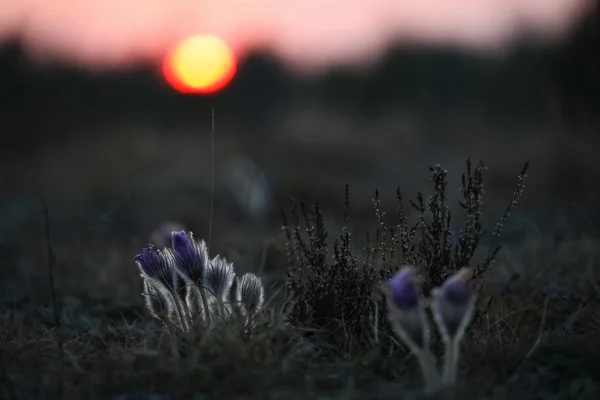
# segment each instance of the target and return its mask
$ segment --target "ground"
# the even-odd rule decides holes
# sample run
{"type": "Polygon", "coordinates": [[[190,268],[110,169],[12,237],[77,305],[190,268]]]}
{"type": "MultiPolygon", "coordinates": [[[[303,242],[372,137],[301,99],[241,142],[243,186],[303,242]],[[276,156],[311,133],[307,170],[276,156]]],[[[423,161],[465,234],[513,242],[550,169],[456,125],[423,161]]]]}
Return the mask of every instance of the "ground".
{"type": "MultiPolygon", "coordinates": [[[[96,127],[92,132],[39,149],[23,158],[3,160],[2,174],[9,196],[2,200],[2,237],[3,259],[0,335],[0,397],[8,399],[84,398],[93,399],[207,399],[211,398],[316,399],[365,399],[422,398],[416,362],[400,347],[360,352],[332,348],[285,325],[279,310],[286,264],[279,210],[289,195],[308,202],[319,200],[326,214],[326,227],[336,236],[341,229],[344,184],[350,184],[352,195],[352,230],[357,238],[376,225],[370,201],[377,187],[390,214],[394,214],[394,189],[398,184],[409,193],[427,189],[427,165],[440,163],[457,183],[466,158],[484,158],[488,166],[488,220],[498,219],[511,195],[517,175],[524,160],[532,163],[527,191],[510,224],[497,263],[485,279],[481,302],[493,296],[490,309],[468,334],[464,344],[459,385],[445,398],[502,399],[594,399],[599,392],[600,318],[597,259],[599,247],[595,210],[595,136],[540,125],[500,127],[467,115],[429,123],[424,119],[407,113],[369,122],[307,110],[283,116],[261,140],[240,133],[240,127],[226,123],[217,126],[215,207],[211,215],[212,148],[210,130],[176,130],[133,123],[96,127]],[[211,249],[234,261],[237,271],[254,271],[264,278],[272,305],[265,326],[245,341],[234,330],[183,337],[170,335],[143,310],[141,282],[132,260],[164,221],[177,221],[203,238],[211,237],[211,249]],[[45,231],[44,204],[50,220],[49,238],[45,231]],[[48,259],[48,238],[53,256],[48,259]],[[49,263],[54,267],[50,284],[49,263]],[[453,136],[440,135],[442,128],[453,136]]],[[[457,201],[457,185],[449,186],[450,198],[457,201]]]]}

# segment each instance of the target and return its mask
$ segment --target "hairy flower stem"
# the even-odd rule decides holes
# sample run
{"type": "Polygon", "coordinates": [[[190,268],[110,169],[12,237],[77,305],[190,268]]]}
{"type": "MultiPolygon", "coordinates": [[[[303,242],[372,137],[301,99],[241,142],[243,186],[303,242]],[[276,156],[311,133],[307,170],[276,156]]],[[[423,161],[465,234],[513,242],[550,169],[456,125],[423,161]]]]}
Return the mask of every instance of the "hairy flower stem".
{"type": "Polygon", "coordinates": [[[206,289],[202,283],[200,286],[200,294],[204,310],[205,310],[206,322],[206,326],[211,326],[211,315],[206,294],[206,289]]]}
{"type": "Polygon", "coordinates": [[[459,351],[460,338],[457,340],[449,340],[444,342],[445,348],[445,354],[442,379],[442,385],[446,387],[453,386],[456,382],[457,378],[459,355],[459,351]]]}
{"type": "Polygon", "coordinates": [[[425,386],[424,390],[426,394],[431,394],[437,391],[439,387],[439,377],[436,368],[436,364],[435,359],[429,349],[419,350],[415,348],[411,350],[417,358],[422,374],[425,386]]]}
{"type": "Polygon", "coordinates": [[[183,317],[189,315],[189,313],[184,313],[181,307],[180,301],[178,295],[177,297],[176,292],[173,287],[170,287],[168,288],[175,304],[175,307],[179,316],[181,323],[181,328],[183,332],[185,332],[189,331],[191,322],[186,318],[183,317]]]}

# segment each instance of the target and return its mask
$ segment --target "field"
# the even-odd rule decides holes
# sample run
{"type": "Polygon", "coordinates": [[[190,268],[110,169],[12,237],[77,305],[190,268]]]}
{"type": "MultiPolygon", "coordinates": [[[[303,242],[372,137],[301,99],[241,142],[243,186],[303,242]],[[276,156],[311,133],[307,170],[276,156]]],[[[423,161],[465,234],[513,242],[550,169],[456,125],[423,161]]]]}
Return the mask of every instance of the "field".
{"type": "MultiPolygon", "coordinates": [[[[210,100],[177,97],[160,87],[143,72],[101,76],[27,66],[11,48],[1,58],[4,107],[0,108],[4,142],[0,149],[0,386],[0,399],[376,399],[425,399],[417,362],[391,332],[376,284],[407,263],[415,263],[425,280],[436,280],[435,268],[449,274],[461,266],[429,251],[437,246],[423,240],[412,258],[398,252],[390,227],[397,233],[402,222],[395,190],[404,194],[408,227],[419,221],[419,213],[407,203],[422,192],[425,204],[436,193],[428,167],[438,165],[449,173],[443,198],[452,216],[447,228],[449,245],[458,246],[468,215],[459,205],[466,160],[485,161],[483,209],[472,209],[485,230],[467,264],[475,268],[499,245],[495,261],[473,285],[478,289],[477,312],[462,345],[458,384],[432,397],[443,399],[597,399],[600,392],[600,287],[599,180],[596,57],[583,64],[589,52],[597,52],[595,29],[580,47],[573,45],[559,55],[524,51],[506,62],[455,59],[447,54],[432,58],[411,52],[370,75],[335,74],[303,83],[269,69],[269,62],[249,64],[230,94],[210,100]],[[211,255],[220,254],[234,263],[236,273],[253,272],[262,278],[268,302],[251,336],[234,324],[182,334],[165,329],[145,310],[140,273],[133,259],[149,243],[168,247],[171,230],[186,229],[209,242],[211,255]],[[300,234],[315,246],[310,263],[291,257],[284,225],[295,232],[292,198],[308,207],[318,202],[322,214],[304,226],[300,211],[300,234]],[[289,285],[300,266],[305,274],[299,289],[289,285]],[[312,318],[296,313],[293,304],[303,304],[312,310],[312,318]],[[530,164],[523,187],[517,179],[526,161],[530,164]],[[508,219],[497,226],[509,204],[518,197],[508,219]],[[383,260],[382,251],[392,247],[399,255],[383,260]],[[329,232],[326,238],[315,236],[322,226],[329,232]],[[349,236],[351,245],[337,249],[349,236]]],[[[433,350],[440,354],[439,336],[434,335],[433,350]]],[[[428,224],[436,217],[426,211],[428,224]]]]}
{"type": "Polygon", "coordinates": [[[416,361],[400,345],[355,343],[338,336],[335,346],[321,334],[287,324],[281,307],[287,296],[284,284],[287,260],[279,208],[286,208],[288,195],[309,203],[319,200],[331,239],[342,233],[345,183],[351,190],[351,224],[356,254],[364,259],[365,232],[378,228],[371,201],[376,187],[392,221],[397,207],[394,198],[397,184],[411,199],[418,190],[430,195],[427,165],[438,163],[449,170],[448,202],[457,205],[459,180],[466,157],[483,158],[488,166],[484,222],[491,230],[511,198],[522,163],[529,160],[531,168],[521,203],[507,224],[497,262],[483,278],[480,307],[493,298],[484,316],[474,323],[464,342],[459,385],[439,398],[534,399],[593,399],[600,390],[597,363],[600,352],[600,316],[597,263],[598,239],[590,193],[585,191],[586,182],[593,180],[593,136],[522,126],[503,136],[502,129],[468,115],[435,122],[456,134],[445,137],[417,116],[397,115],[365,122],[306,109],[302,115],[284,115],[272,128],[277,133],[257,139],[237,133],[230,123],[215,126],[215,203],[211,218],[212,141],[209,127],[181,131],[128,124],[99,127],[92,135],[66,140],[31,153],[28,158],[4,160],[4,171],[27,171],[18,176],[8,173],[3,177],[14,196],[4,204],[4,251],[0,377],[2,398],[174,399],[245,398],[284,399],[366,399],[423,398],[416,361]],[[144,310],[139,275],[132,260],[164,221],[176,221],[207,240],[212,219],[211,248],[233,261],[237,272],[252,271],[263,277],[270,302],[263,322],[252,337],[246,339],[234,328],[191,335],[169,334],[144,310]]]}

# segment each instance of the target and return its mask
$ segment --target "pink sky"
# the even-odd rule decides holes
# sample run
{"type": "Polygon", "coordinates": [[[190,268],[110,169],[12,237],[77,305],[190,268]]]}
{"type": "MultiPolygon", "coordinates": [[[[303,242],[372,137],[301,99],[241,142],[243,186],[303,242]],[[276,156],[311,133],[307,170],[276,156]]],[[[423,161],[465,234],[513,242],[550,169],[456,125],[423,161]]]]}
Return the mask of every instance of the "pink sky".
{"type": "Polygon", "coordinates": [[[87,68],[121,68],[148,62],[159,63],[167,50],[178,40],[192,34],[205,32],[217,34],[227,41],[241,54],[257,50],[266,50],[298,72],[317,72],[334,65],[358,65],[372,63],[392,45],[400,43],[443,45],[455,45],[477,50],[498,50],[524,34],[542,40],[556,40],[569,33],[575,22],[594,6],[592,0],[200,0],[0,0],[0,42],[18,38],[34,60],[68,62],[87,68]]]}

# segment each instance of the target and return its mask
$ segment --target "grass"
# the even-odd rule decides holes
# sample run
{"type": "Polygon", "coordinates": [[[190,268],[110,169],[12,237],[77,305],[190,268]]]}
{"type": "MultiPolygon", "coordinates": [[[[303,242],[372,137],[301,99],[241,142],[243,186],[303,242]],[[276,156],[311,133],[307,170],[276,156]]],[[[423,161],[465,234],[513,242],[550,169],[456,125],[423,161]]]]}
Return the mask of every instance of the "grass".
{"type": "MultiPolygon", "coordinates": [[[[288,276],[287,294],[280,281],[270,287],[270,303],[251,337],[244,337],[235,326],[224,326],[209,332],[169,333],[143,311],[141,297],[125,307],[112,299],[99,300],[57,289],[56,295],[3,302],[0,311],[0,399],[86,398],[91,399],[207,399],[214,398],[249,399],[377,399],[420,398],[421,381],[415,361],[375,317],[383,314],[376,300],[363,303],[373,307],[365,320],[357,317],[365,312],[346,291],[346,304],[331,296],[331,311],[318,306],[325,298],[316,289],[298,285],[293,298],[293,280],[288,276]],[[297,307],[307,302],[314,309],[310,312],[297,307]]],[[[596,369],[600,353],[600,303],[597,279],[587,264],[595,254],[592,237],[566,236],[549,248],[536,245],[535,237],[497,250],[483,240],[476,244],[488,247],[494,256],[479,280],[482,313],[472,325],[463,346],[459,384],[445,398],[516,399],[595,399],[600,387],[600,372],[596,369]],[[499,288],[495,283],[505,265],[515,262],[516,258],[534,260],[539,265],[499,288]]],[[[451,265],[454,270],[468,258],[458,250],[458,263],[452,253],[427,252],[433,245],[411,247],[401,240],[397,230],[389,230],[389,216],[383,215],[377,195],[373,203],[379,230],[364,245],[345,228],[337,244],[328,237],[317,207],[306,213],[309,233],[322,231],[312,239],[311,265],[344,266],[346,275],[330,279],[338,289],[352,283],[359,286],[349,292],[370,293],[369,288],[404,261],[397,254],[393,260],[388,247],[395,236],[409,261],[428,260],[427,268],[451,265]],[[364,265],[384,274],[367,281],[354,280],[364,265]],[[385,233],[389,243],[381,246],[385,233]]],[[[48,261],[51,267],[65,249],[49,247],[48,261]]],[[[438,270],[439,276],[429,274],[433,286],[451,271],[438,270]]],[[[123,277],[117,274],[106,281],[116,286],[123,277]]],[[[486,265],[488,251],[473,264],[486,265]]],[[[297,271],[298,263],[292,255],[290,271],[297,271]]],[[[49,276],[62,279],[60,267],[49,276]]],[[[428,201],[414,203],[416,210],[428,201]]]]}
{"type": "MultiPolygon", "coordinates": [[[[232,332],[184,337],[169,335],[139,310],[134,312],[103,306],[69,310],[64,304],[61,327],[53,327],[49,309],[19,307],[15,306],[2,311],[2,398],[66,398],[148,398],[150,393],[172,398],[393,398],[404,394],[417,393],[420,383],[414,362],[400,349],[383,354],[366,354],[359,358],[333,351],[314,338],[310,341],[277,325],[277,319],[269,321],[247,342],[232,332]],[[59,359],[55,335],[61,335],[64,343],[63,359],[59,359]]],[[[465,343],[461,385],[455,390],[472,398],[494,394],[491,398],[523,398],[526,394],[547,395],[563,392],[566,398],[587,398],[567,396],[566,390],[578,384],[589,385],[600,378],[596,369],[600,346],[598,300],[561,305],[547,297],[541,304],[533,298],[525,302],[522,295],[514,295],[502,299],[491,309],[485,322],[465,343]]]]}

